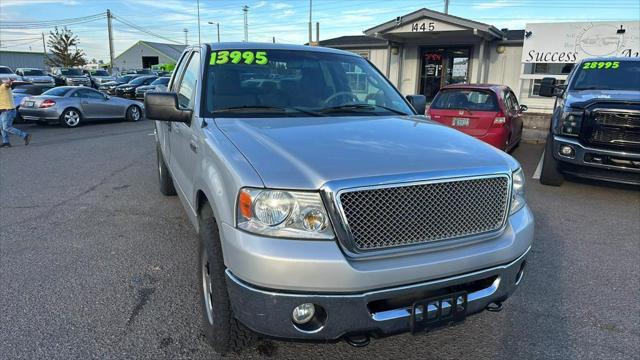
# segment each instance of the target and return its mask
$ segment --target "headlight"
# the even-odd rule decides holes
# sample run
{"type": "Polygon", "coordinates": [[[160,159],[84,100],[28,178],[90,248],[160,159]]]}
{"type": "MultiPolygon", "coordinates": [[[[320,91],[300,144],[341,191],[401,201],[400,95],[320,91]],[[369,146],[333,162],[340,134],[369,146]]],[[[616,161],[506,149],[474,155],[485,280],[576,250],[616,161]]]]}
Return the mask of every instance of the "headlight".
{"type": "Polygon", "coordinates": [[[237,227],[252,233],[267,235],[272,237],[318,239],[331,239],[335,237],[327,214],[319,194],[314,192],[306,192],[244,188],[239,192],[237,208],[237,227]]]}
{"type": "Polygon", "coordinates": [[[523,172],[521,168],[513,172],[512,177],[512,188],[511,205],[510,214],[514,213],[521,209],[525,204],[525,192],[524,188],[525,182],[525,177],[523,172]]]}
{"type": "Polygon", "coordinates": [[[559,126],[559,130],[561,134],[572,136],[578,136],[580,132],[583,113],[578,111],[573,111],[569,109],[565,109],[568,110],[561,114],[561,120],[559,126]]]}

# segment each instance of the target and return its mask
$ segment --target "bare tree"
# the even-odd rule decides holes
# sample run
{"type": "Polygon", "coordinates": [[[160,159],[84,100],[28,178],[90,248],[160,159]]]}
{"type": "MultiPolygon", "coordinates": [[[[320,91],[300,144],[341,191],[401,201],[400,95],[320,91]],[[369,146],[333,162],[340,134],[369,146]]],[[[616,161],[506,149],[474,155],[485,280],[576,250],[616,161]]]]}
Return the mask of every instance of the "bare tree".
{"type": "Polygon", "coordinates": [[[70,67],[84,65],[86,65],[85,54],[82,50],[77,48],[78,42],[79,44],[78,36],[73,34],[70,30],[65,27],[61,29],[55,27],[53,31],[50,32],[47,42],[48,47],[51,53],[48,57],[46,61],[49,66],[62,67],[70,67]]]}

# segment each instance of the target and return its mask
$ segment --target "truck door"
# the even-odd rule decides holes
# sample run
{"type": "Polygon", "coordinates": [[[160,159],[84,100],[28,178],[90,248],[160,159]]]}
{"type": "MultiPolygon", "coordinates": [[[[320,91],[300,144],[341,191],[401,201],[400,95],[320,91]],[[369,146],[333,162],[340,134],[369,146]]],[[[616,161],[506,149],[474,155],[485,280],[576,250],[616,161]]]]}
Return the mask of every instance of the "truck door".
{"type": "MultiPolygon", "coordinates": [[[[155,123],[157,140],[164,157],[165,164],[166,163],[168,167],[170,163],[170,148],[169,135],[173,126],[171,122],[156,121],[155,123]]],[[[183,54],[179,60],[172,77],[170,81],[167,85],[166,91],[178,92],[176,86],[180,79],[184,71],[186,60],[190,52],[183,54]]]]}
{"type": "Polygon", "coordinates": [[[198,163],[197,158],[197,143],[194,128],[199,126],[198,115],[195,110],[197,93],[200,86],[199,76],[200,70],[200,51],[194,50],[187,59],[185,70],[174,87],[176,90],[178,98],[178,107],[181,109],[189,109],[194,111],[191,124],[181,123],[173,123],[169,138],[170,154],[170,167],[177,190],[181,192],[189,206],[194,210],[193,198],[193,182],[195,170],[198,163]]]}

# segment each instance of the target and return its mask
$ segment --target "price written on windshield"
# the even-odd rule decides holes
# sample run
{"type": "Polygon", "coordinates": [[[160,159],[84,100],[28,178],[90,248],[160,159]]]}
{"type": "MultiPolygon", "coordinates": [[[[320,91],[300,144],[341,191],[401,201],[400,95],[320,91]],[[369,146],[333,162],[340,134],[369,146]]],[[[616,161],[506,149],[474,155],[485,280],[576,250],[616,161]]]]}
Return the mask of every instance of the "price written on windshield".
{"type": "Polygon", "coordinates": [[[242,63],[246,64],[250,64],[265,65],[268,63],[267,53],[264,51],[232,51],[222,50],[220,51],[212,52],[210,59],[210,65],[238,64],[242,63]]]}
{"type": "Polygon", "coordinates": [[[618,69],[620,64],[618,61],[612,61],[614,62],[608,61],[593,61],[591,62],[585,62],[583,65],[583,70],[599,69],[618,69]]]}

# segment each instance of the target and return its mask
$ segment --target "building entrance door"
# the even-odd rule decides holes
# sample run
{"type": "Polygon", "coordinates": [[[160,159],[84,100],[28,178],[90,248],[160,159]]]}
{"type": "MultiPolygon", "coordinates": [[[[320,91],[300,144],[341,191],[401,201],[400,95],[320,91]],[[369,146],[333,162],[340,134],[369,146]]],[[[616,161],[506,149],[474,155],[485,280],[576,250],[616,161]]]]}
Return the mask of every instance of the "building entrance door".
{"type": "Polygon", "coordinates": [[[421,69],[420,92],[426,96],[428,103],[433,99],[441,87],[451,84],[468,82],[469,68],[469,60],[470,48],[423,48],[421,51],[421,60],[422,64],[421,69]]]}

